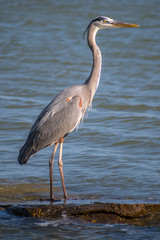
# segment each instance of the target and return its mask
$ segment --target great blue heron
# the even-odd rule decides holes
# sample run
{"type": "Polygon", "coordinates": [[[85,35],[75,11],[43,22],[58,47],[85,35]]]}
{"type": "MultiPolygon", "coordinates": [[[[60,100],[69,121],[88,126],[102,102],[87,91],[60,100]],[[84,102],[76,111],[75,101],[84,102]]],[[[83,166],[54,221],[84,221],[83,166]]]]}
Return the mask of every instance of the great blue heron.
{"type": "Polygon", "coordinates": [[[49,160],[50,186],[50,200],[54,202],[55,198],[53,192],[53,171],[54,157],[59,143],[60,144],[58,164],[63,188],[64,198],[67,199],[67,194],[64,181],[63,171],[62,152],[62,148],[64,139],[69,133],[73,131],[80,122],[84,115],[88,107],[91,106],[92,100],[95,93],[99,84],[100,77],[101,71],[101,63],[102,61],[101,52],[95,41],[96,33],[101,29],[117,27],[139,27],[135,24],[125,23],[119,22],[104,16],[100,16],[92,20],[84,33],[88,33],[87,37],[88,43],[93,55],[93,63],[91,72],[87,80],[81,85],[72,86],[64,90],[55,97],[44,109],[40,114],[30,130],[28,137],[24,145],[20,150],[18,160],[20,164],[25,164],[29,159],[33,155],[40,150],[48,146],[55,144],[53,151],[49,160]]]}

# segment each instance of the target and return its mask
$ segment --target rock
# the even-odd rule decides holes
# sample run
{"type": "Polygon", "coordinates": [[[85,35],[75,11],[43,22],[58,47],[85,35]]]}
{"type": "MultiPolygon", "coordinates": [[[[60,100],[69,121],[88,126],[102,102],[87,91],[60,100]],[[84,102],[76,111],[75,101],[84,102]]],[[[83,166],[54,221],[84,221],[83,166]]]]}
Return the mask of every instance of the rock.
{"type": "Polygon", "coordinates": [[[36,205],[30,206],[25,205],[13,206],[1,206],[0,209],[4,209],[10,213],[10,214],[14,214],[18,216],[33,217],[48,219],[56,219],[60,218],[65,214],[71,218],[80,219],[83,221],[95,223],[124,223],[144,226],[145,225],[153,225],[155,226],[160,225],[160,204],[127,204],[105,203],[101,203],[97,202],[97,203],[81,205],[67,204],[36,205]]]}

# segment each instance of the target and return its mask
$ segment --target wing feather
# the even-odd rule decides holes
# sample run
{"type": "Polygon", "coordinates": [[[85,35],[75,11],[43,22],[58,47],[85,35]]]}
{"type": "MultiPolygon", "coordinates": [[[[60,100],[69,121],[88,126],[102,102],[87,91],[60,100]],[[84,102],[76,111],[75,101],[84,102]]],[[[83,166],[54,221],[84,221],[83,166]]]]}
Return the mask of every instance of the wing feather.
{"type": "Polygon", "coordinates": [[[28,139],[32,140],[33,144],[33,148],[35,152],[36,152],[45,147],[52,145],[60,139],[72,131],[77,126],[80,121],[82,117],[81,98],[78,96],[74,96],[61,101],[56,104],[52,106],[48,109],[44,109],[37,119],[32,128],[29,134],[28,139]]]}

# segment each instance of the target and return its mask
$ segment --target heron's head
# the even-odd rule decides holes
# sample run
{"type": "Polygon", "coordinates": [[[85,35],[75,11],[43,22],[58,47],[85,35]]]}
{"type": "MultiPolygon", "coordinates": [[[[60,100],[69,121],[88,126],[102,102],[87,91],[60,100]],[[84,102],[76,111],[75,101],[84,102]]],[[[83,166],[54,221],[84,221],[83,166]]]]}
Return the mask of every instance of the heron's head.
{"type": "Polygon", "coordinates": [[[85,36],[85,34],[89,29],[93,24],[97,29],[98,30],[108,28],[112,28],[127,27],[138,27],[139,25],[128,23],[119,22],[110,18],[104,16],[100,16],[96,17],[94,20],[93,19],[90,23],[84,33],[85,36]]]}

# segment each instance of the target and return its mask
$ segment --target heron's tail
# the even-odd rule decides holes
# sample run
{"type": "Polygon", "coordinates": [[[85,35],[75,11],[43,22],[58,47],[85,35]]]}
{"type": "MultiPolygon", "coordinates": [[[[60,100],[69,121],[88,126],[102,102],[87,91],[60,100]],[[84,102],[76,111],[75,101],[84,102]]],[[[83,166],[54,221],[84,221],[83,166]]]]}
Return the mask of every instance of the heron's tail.
{"type": "Polygon", "coordinates": [[[19,164],[23,165],[24,164],[28,161],[30,157],[34,155],[36,152],[33,148],[33,146],[32,141],[26,141],[26,142],[22,148],[21,148],[19,153],[18,160],[19,164]]]}

